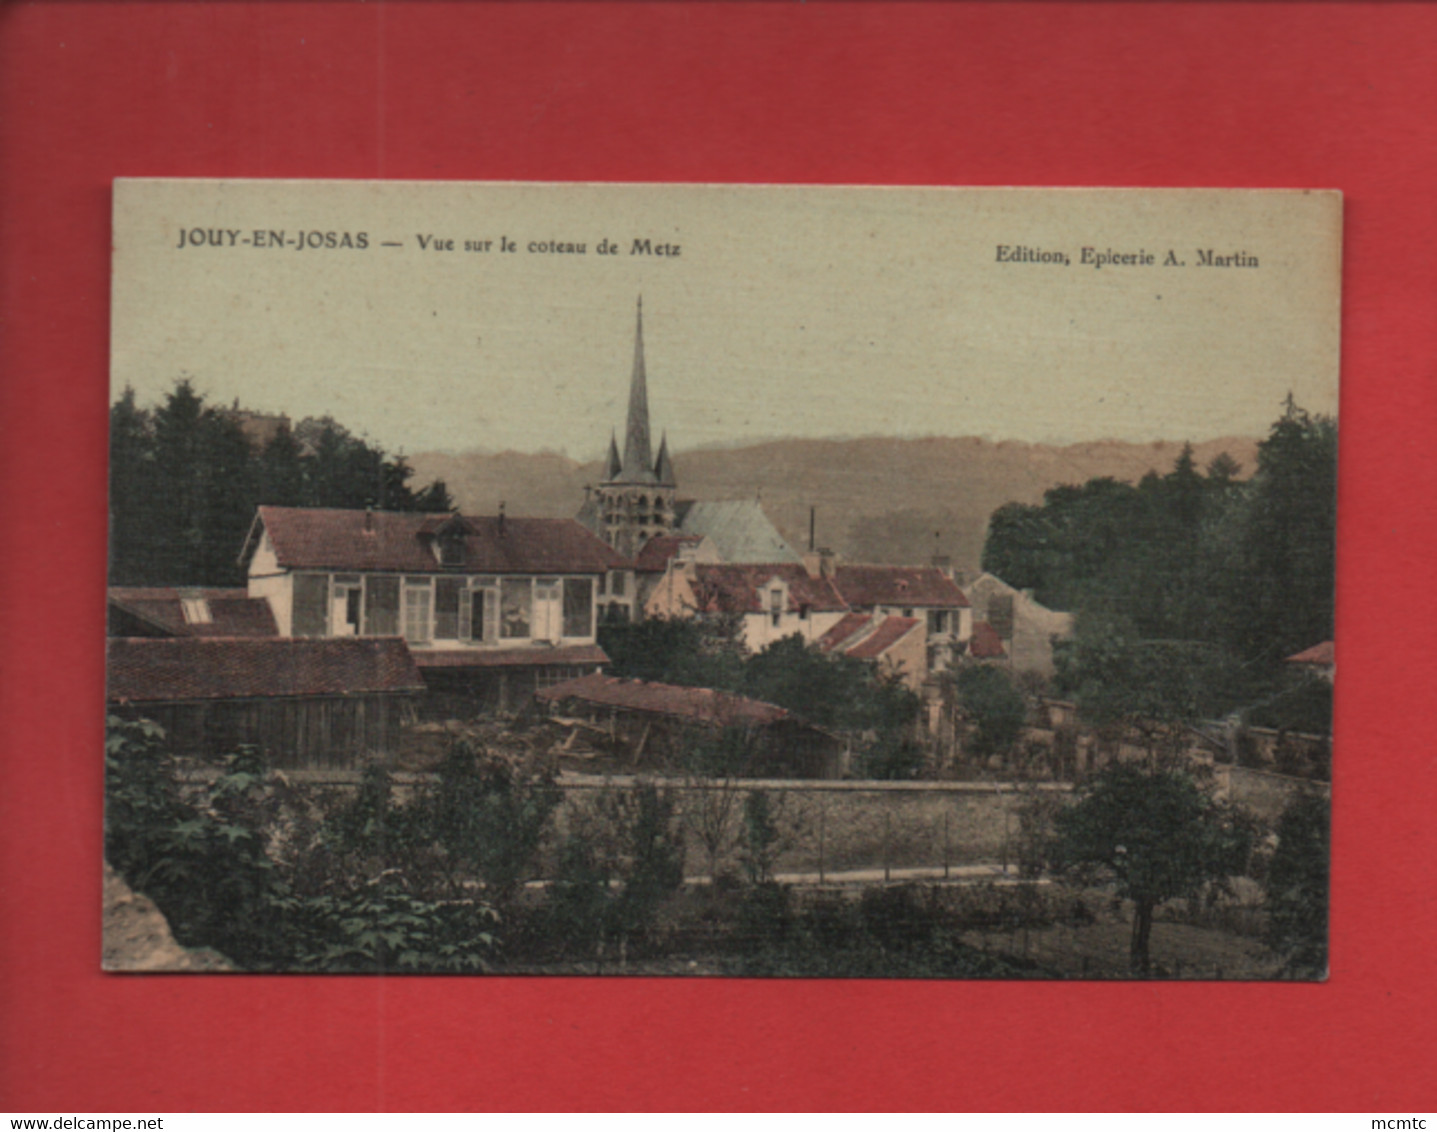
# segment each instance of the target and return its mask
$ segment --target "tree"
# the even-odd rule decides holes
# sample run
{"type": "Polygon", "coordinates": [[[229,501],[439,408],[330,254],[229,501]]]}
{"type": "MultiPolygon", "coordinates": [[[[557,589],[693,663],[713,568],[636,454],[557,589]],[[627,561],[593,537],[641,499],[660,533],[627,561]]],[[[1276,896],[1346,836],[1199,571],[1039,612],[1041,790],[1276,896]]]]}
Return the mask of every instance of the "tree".
{"type": "Polygon", "coordinates": [[[1004,753],[1011,749],[1021,733],[1027,715],[1026,702],[1007,671],[987,665],[970,665],[957,670],[951,679],[958,701],[966,714],[976,722],[976,728],[969,740],[974,753],[985,756],[1004,753]]]}
{"type": "Polygon", "coordinates": [[[1279,820],[1277,832],[1278,843],[1265,878],[1269,945],[1285,957],[1284,973],[1298,978],[1322,978],[1327,974],[1330,837],[1330,805],[1326,797],[1313,793],[1301,795],[1288,804],[1279,820]]]}
{"type": "Polygon", "coordinates": [[[742,681],[744,657],[739,618],[706,616],[687,618],[650,618],[634,623],[600,623],[597,642],[611,658],[610,674],[626,678],[737,691],[742,681]]]}
{"type": "Polygon", "coordinates": [[[1147,768],[1118,763],[1107,768],[1080,788],[1075,803],[1056,815],[1052,857],[1058,868],[1081,876],[1095,874],[1111,879],[1120,898],[1133,901],[1134,909],[1129,962],[1134,974],[1146,976],[1150,969],[1150,940],[1154,911],[1162,902],[1196,894],[1207,884],[1224,880],[1242,871],[1251,847],[1251,830],[1239,815],[1217,804],[1190,776],[1178,770],[1147,768]]]}

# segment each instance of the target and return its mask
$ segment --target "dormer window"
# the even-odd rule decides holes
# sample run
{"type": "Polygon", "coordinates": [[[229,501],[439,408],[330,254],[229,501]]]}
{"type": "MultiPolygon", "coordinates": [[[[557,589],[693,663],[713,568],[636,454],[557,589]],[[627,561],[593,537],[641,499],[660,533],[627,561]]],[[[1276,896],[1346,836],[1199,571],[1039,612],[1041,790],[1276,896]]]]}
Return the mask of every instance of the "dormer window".
{"type": "Polygon", "coordinates": [[[465,537],[462,531],[452,529],[441,532],[437,540],[440,564],[444,566],[463,566],[466,559],[465,537]]]}
{"type": "Polygon", "coordinates": [[[202,597],[181,595],[180,600],[184,620],[186,624],[196,625],[212,624],[211,612],[206,599],[202,597]]]}

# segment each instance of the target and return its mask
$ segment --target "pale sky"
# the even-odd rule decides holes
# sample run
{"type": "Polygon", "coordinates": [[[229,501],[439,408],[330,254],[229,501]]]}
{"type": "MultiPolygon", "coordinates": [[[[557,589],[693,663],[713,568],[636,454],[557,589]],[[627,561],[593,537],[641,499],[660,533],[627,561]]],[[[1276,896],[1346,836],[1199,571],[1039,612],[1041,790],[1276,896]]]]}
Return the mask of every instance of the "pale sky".
{"type": "Polygon", "coordinates": [[[602,455],[612,427],[622,434],[633,348],[635,297],[643,293],[651,417],[677,451],[780,437],[969,436],[1061,443],[1110,438],[1138,441],[1264,434],[1289,391],[1310,411],[1336,414],[1341,200],[1333,193],[1181,191],[866,189],[328,182],[121,181],[117,181],[111,384],[153,404],[183,375],[212,401],[301,417],[328,414],[391,451],[554,450],[585,461],[602,455]],[[1151,265],[1083,265],[1082,248],[1153,256],[1151,265]],[[998,246],[1066,255],[1070,263],[998,262],[998,246]],[[330,233],[368,247],[293,247],[301,232],[330,233]],[[635,239],[678,246],[678,256],[632,254],[635,239]],[[1198,266],[1204,249],[1259,266],[1198,266]],[[585,255],[537,251],[545,241],[585,244],[585,255]],[[286,247],[255,247],[255,231],[283,233],[286,247]],[[193,229],[218,233],[222,246],[190,246],[193,229]],[[454,241],[454,251],[421,249],[421,234],[454,241]],[[601,239],[617,244],[619,255],[597,255],[601,239]],[[465,251],[465,241],[491,241],[489,251],[465,251]]]}

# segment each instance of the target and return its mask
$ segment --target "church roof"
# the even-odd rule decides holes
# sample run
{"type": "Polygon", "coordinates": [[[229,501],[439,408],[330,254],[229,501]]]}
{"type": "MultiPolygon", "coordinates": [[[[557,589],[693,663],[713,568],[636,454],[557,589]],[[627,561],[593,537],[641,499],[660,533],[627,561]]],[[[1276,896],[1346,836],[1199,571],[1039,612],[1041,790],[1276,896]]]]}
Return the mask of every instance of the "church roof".
{"type": "Polygon", "coordinates": [[[708,536],[724,561],[730,563],[802,563],[801,558],[767,518],[758,502],[751,500],[731,500],[727,501],[681,501],[676,508],[677,529],[680,534],[708,536]]]}

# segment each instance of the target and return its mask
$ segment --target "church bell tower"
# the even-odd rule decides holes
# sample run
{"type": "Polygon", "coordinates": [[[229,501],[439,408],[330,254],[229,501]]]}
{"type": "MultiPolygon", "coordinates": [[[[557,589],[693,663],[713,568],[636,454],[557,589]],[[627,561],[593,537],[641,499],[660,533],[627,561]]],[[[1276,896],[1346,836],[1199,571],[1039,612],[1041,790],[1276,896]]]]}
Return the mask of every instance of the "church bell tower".
{"type": "Polygon", "coordinates": [[[625,557],[634,557],[653,536],[670,532],[675,526],[676,483],[665,435],[655,458],[652,453],[647,397],[641,296],[638,301],[635,346],[625,437],[622,459],[615,436],[611,441],[603,478],[596,489],[600,532],[607,543],[625,557]]]}

